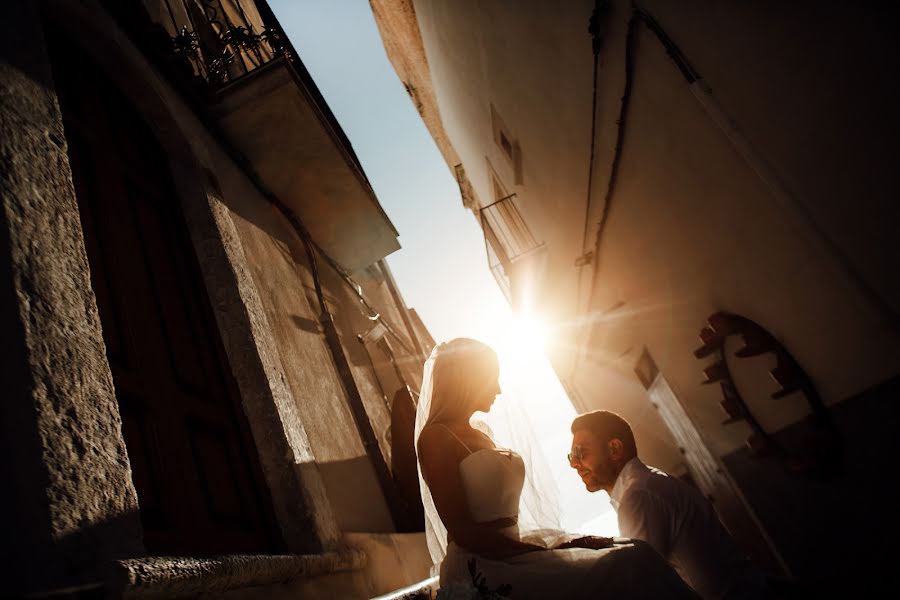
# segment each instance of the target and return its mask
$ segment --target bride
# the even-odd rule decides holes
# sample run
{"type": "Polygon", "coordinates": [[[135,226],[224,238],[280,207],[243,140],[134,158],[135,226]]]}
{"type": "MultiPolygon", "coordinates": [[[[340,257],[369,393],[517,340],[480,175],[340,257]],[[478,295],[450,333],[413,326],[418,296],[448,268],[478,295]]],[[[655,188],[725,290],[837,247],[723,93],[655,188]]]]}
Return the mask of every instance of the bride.
{"type": "Polygon", "coordinates": [[[478,588],[483,594],[492,592],[515,599],[560,597],[581,598],[697,598],[670,566],[647,545],[637,541],[614,545],[604,538],[580,538],[556,545],[560,538],[544,530],[520,531],[520,502],[527,472],[520,454],[497,446],[491,437],[469,424],[474,411],[488,412],[500,390],[498,361],[493,349],[478,341],[462,338],[438,345],[426,362],[421,396],[417,410],[415,436],[429,550],[435,565],[440,570],[440,586],[445,590],[478,588]]]}

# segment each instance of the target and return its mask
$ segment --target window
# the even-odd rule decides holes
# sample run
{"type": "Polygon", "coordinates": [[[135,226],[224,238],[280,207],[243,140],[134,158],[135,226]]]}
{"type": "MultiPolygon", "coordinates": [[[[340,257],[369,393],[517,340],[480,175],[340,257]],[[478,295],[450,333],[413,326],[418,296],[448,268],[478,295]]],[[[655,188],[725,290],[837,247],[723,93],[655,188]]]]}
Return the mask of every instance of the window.
{"type": "Polygon", "coordinates": [[[514,260],[539,246],[517,207],[515,193],[510,194],[489,164],[489,172],[491,177],[494,196],[492,203],[481,209],[482,223],[486,222],[496,237],[504,254],[510,260],[514,260]]]}
{"type": "Polygon", "coordinates": [[[501,150],[504,157],[512,168],[513,176],[515,185],[523,185],[522,161],[521,150],[518,142],[512,134],[499,115],[495,107],[491,103],[490,108],[493,137],[494,141],[501,150]]]}
{"type": "Polygon", "coordinates": [[[512,144],[509,140],[505,133],[501,130],[499,133],[499,143],[501,147],[509,158],[513,160],[514,156],[514,152],[512,144]]]}

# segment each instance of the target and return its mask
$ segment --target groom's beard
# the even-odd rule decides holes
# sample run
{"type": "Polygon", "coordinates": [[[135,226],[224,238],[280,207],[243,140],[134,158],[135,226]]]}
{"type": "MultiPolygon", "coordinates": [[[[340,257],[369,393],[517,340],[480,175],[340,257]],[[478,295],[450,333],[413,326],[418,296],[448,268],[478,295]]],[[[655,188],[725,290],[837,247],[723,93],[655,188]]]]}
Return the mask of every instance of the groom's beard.
{"type": "Polygon", "coordinates": [[[599,491],[604,488],[602,482],[597,479],[590,471],[583,474],[581,472],[579,473],[585,486],[587,491],[592,493],[599,491]]]}
{"type": "Polygon", "coordinates": [[[616,476],[614,467],[608,461],[604,460],[590,465],[584,464],[580,465],[577,470],[587,490],[592,493],[598,491],[609,488],[614,484],[616,476]]]}

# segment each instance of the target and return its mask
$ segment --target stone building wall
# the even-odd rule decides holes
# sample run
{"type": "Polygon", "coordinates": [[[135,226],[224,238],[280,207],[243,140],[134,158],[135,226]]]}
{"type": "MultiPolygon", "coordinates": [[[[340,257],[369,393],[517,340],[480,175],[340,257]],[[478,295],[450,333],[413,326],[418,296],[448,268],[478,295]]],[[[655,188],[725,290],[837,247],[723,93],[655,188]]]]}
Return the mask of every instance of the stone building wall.
{"type": "Polygon", "coordinates": [[[4,396],[0,416],[3,452],[0,470],[5,482],[0,549],[5,585],[12,593],[76,578],[92,582],[101,575],[94,556],[117,557],[141,551],[136,494],[130,480],[118,415],[81,236],[78,212],[72,187],[61,120],[46,55],[37,7],[30,2],[9,2],[0,8],[4,22],[17,23],[22,36],[0,42],[0,198],[0,274],[4,396]]]}
{"type": "MultiPolygon", "coordinates": [[[[384,386],[357,337],[371,325],[357,297],[331,267],[320,263],[324,293],[351,366],[353,382],[341,381],[323,334],[314,285],[300,238],[200,117],[99,2],[16,2],[3,3],[2,17],[29,35],[0,45],[0,186],[3,202],[0,218],[0,273],[2,277],[3,373],[8,395],[2,409],[3,473],[14,493],[3,496],[2,557],[5,583],[16,592],[59,593],[63,590],[118,590],[156,585],[156,595],[171,589],[202,591],[204,586],[262,585],[268,577],[284,579],[284,567],[266,559],[238,567],[221,566],[219,580],[204,579],[206,567],[190,558],[161,565],[145,556],[135,492],[95,302],[66,151],[66,143],[43,33],[61,31],[85,57],[120,87],[164,147],[231,371],[234,376],[287,551],[312,556],[310,571],[357,573],[339,584],[322,583],[323,589],[384,593],[360,572],[367,561],[350,551],[344,532],[394,532],[393,516],[347,404],[346,385],[356,385],[384,461],[390,465],[389,414],[384,386]],[[166,581],[184,581],[194,581],[182,588],[166,588],[166,581]]],[[[384,315],[401,338],[408,337],[401,314],[383,279],[362,286],[373,308],[384,315]]],[[[421,357],[399,348],[416,348],[410,339],[393,345],[399,359],[421,365],[421,357]]],[[[418,548],[415,536],[405,543],[418,548]]]]}

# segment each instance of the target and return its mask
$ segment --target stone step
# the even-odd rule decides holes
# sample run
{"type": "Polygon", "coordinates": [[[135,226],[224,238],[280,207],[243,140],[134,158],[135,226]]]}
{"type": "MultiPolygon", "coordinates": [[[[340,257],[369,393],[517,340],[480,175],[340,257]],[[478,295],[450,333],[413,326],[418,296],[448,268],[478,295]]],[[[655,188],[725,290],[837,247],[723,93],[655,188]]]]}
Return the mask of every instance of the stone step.
{"type": "Polygon", "coordinates": [[[438,577],[435,576],[430,578],[420,581],[410,586],[370,599],[373,600],[435,600],[438,588],[438,577]]]}

